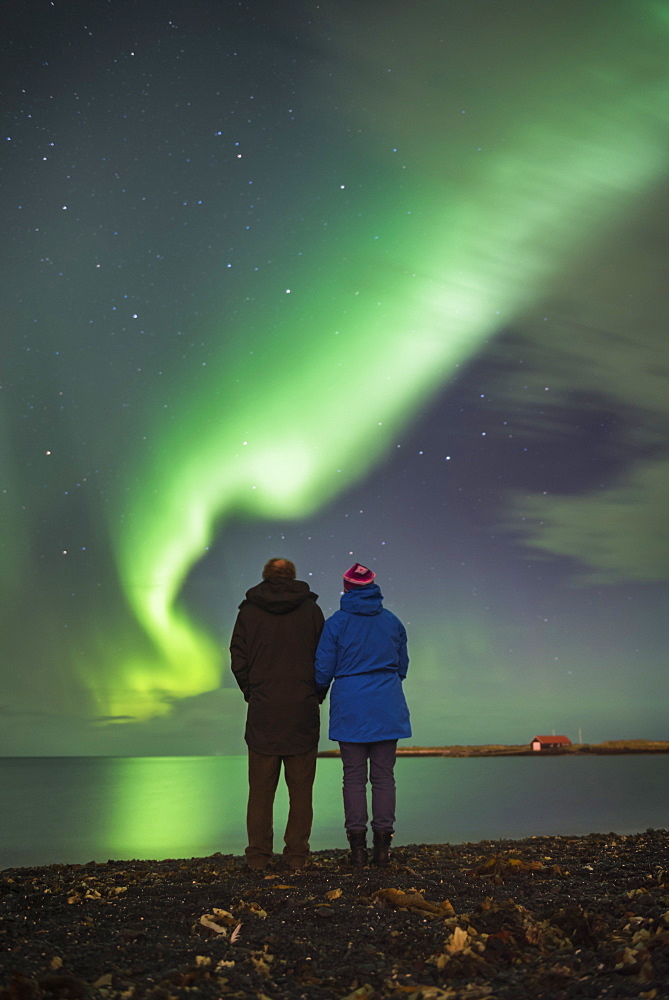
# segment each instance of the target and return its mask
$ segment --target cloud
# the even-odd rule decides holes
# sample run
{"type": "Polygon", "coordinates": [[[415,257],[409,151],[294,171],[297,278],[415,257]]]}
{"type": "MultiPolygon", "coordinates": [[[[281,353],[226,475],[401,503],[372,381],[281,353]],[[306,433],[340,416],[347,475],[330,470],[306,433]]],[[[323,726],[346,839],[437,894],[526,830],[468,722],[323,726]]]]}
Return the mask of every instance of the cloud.
{"type": "MultiPolygon", "coordinates": [[[[669,211],[669,190],[656,190],[636,219],[628,219],[605,248],[586,261],[574,262],[571,270],[560,276],[559,291],[490,351],[498,409],[516,414],[514,434],[528,436],[548,448],[550,441],[563,440],[563,455],[572,452],[574,474],[562,467],[546,495],[511,491],[501,523],[537,554],[567,556],[584,566],[573,581],[582,584],[664,581],[669,578],[669,353],[667,346],[665,279],[669,242],[657,222],[669,211]],[[581,492],[573,494],[577,467],[593,471],[581,492]],[[601,424],[595,419],[596,435],[583,426],[597,414],[606,415],[601,424]],[[583,448],[592,449],[585,461],[583,448]]],[[[552,471],[547,463],[545,479],[550,480],[552,471]]]]}
{"type": "Polygon", "coordinates": [[[640,465],[617,485],[600,492],[593,491],[577,496],[516,496],[512,505],[514,510],[513,529],[521,531],[523,544],[533,550],[574,559],[584,567],[573,576],[574,582],[583,585],[665,581],[669,576],[669,460],[640,465]]]}
{"type": "Polygon", "coordinates": [[[83,715],[16,710],[9,707],[0,707],[0,715],[4,716],[0,736],[0,756],[161,756],[239,754],[245,751],[243,740],[245,705],[240,691],[220,690],[175,702],[170,714],[149,720],[133,721],[127,717],[88,718],[83,715]]]}

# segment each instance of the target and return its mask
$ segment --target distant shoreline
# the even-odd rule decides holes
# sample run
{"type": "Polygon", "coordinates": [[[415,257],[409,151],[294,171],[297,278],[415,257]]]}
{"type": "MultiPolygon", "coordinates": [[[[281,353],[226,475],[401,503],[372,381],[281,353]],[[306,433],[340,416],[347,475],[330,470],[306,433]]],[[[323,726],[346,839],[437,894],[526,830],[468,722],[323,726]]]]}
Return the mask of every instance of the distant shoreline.
{"type": "MultiPolygon", "coordinates": [[[[405,757],[470,757],[515,756],[540,757],[551,756],[642,754],[656,754],[669,753],[669,741],[629,740],[619,740],[593,744],[572,744],[568,746],[534,751],[528,744],[518,745],[459,745],[435,747],[398,747],[397,755],[405,757]]],[[[335,749],[320,752],[318,757],[340,757],[340,750],[335,749]]]]}

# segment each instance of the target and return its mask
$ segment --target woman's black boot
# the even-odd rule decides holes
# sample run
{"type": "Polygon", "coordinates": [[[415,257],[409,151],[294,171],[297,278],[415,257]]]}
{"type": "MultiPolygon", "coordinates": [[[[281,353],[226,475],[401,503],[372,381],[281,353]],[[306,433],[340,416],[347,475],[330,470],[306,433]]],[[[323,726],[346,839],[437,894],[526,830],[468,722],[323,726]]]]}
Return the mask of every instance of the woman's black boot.
{"type": "Polygon", "coordinates": [[[366,830],[353,830],[347,832],[347,836],[351,850],[350,853],[350,864],[357,867],[367,865],[368,861],[366,838],[366,830]]]}
{"type": "Polygon", "coordinates": [[[381,831],[375,830],[373,834],[373,856],[372,860],[374,864],[384,867],[388,866],[390,859],[390,846],[393,834],[388,831],[381,831]]]}

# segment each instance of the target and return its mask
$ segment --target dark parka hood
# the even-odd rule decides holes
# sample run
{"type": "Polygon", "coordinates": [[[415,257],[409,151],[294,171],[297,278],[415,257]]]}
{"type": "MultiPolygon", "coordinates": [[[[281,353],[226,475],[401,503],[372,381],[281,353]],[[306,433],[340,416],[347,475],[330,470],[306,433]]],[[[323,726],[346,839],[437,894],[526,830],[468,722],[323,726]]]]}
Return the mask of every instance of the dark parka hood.
{"type": "Polygon", "coordinates": [[[318,595],[310,591],[309,585],[302,581],[275,577],[262,582],[246,592],[246,599],[238,606],[241,610],[248,602],[264,611],[274,614],[285,614],[294,610],[307,600],[317,601],[318,595]]]}
{"type": "Polygon", "coordinates": [[[358,586],[342,595],[340,601],[340,607],[342,611],[358,615],[379,615],[383,609],[383,596],[377,584],[371,583],[362,587],[358,586]]]}

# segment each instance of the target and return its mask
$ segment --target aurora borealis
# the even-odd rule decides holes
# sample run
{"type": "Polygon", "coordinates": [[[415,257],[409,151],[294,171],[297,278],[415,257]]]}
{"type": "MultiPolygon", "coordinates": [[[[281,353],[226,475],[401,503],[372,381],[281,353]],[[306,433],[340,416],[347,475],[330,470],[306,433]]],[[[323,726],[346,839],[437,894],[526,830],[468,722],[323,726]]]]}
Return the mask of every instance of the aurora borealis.
{"type": "Polygon", "coordinates": [[[521,742],[552,729],[589,740],[666,737],[667,576],[669,572],[669,366],[665,303],[669,150],[669,3],[460,0],[398,2],[168,3],[155,9],[127,1],[62,4],[56,0],[17,8],[3,42],[4,142],[2,197],[6,250],[2,379],[2,754],[213,753],[239,750],[244,710],[229,676],[227,644],[237,605],[270,555],[286,555],[317,592],[326,615],[337,606],[341,573],[354,558],[374,566],[388,605],[407,623],[412,664],[408,692],[417,743],[521,742]]]}

